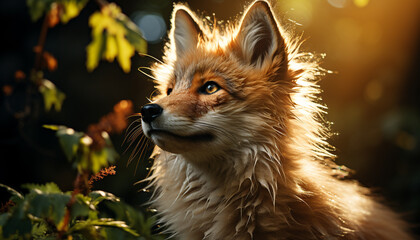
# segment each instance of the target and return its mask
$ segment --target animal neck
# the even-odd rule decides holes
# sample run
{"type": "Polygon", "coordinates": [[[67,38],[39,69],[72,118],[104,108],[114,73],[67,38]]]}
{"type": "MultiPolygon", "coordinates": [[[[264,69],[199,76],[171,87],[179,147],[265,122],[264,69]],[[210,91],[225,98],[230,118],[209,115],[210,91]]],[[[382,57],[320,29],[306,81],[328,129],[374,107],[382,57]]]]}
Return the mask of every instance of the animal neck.
{"type": "Polygon", "coordinates": [[[228,192],[237,197],[244,196],[250,197],[258,192],[264,191],[270,195],[273,201],[275,196],[280,188],[284,188],[287,184],[285,184],[286,178],[284,174],[284,168],[291,168],[284,164],[289,161],[283,161],[282,157],[277,148],[276,144],[272,145],[267,143],[265,144],[260,143],[246,146],[233,150],[228,153],[223,154],[206,159],[206,161],[198,161],[189,159],[179,155],[177,157],[180,162],[184,162],[185,177],[188,179],[193,179],[198,177],[206,179],[205,184],[208,184],[211,189],[218,189],[223,192],[228,192]]]}

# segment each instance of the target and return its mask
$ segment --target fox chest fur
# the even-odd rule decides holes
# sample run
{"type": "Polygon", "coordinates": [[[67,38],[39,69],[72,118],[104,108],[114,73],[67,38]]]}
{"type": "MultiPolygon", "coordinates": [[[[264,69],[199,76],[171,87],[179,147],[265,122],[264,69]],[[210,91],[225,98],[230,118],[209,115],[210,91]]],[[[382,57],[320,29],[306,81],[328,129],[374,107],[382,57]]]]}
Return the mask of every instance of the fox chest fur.
{"type": "Polygon", "coordinates": [[[150,185],[155,191],[151,203],[157,210],[161,222],[177,239],[398,239],[411,239],[404,224],[395,213],[369,196],[368,190],[353,182],[340,181],[332,176],[330,159],[334,157],[326,140],[329,133],[320,120],[325,107],[316,102],[318,91],[317,78],[321,73],[317,60],[310,54],[298,52],[299,42],[290,38],[280,26],[269,3],[265,1],[256,1],[247,8],[239,22],[222,30],[204,25],[188,8],[182,5],[176,5],[173,13],[170,40],[165,48],[163,61],[151,67],[160,95],[142,108],[142,130],[156,145],[150,185]]]}

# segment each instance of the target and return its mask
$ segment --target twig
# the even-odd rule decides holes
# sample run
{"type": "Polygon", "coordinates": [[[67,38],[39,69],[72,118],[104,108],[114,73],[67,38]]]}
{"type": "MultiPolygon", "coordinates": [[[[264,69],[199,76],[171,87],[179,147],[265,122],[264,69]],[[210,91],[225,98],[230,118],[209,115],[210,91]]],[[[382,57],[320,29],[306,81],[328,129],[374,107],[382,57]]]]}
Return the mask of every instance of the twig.
{"type": "Polygon", "coordinates": [[[79,172],[74,182],[74,189],[71,195],[71,199],[70,200],[66,205],[66,210],[65,214],[63,218],[63,221],[59,229],[57,229],[58,234],[57,236],[57,240],[59,239],[63,239],[63,235],[67,232],[69,224],[70,224],[71,216],[71,210],[73,206],[76,201],[76,195],[81,192],[83,192],[83,188],[87,188],[85,187],[87,186],[82,183],[86,182],[87,175],[86,171],[81,173],[79,172]]]}
{"type": "Polygon", "coordinates": [[[48,30],[49,26],[48,24],[49,20],[49,16],[48,12],[44,18],[44,19],[41,30],[40,35],[38,40],[38,44],[36,45],[34,49],[36,54],[35,59],[34,71],[40,71],[42,66],[42,57],[45,43],[48,30]]]}

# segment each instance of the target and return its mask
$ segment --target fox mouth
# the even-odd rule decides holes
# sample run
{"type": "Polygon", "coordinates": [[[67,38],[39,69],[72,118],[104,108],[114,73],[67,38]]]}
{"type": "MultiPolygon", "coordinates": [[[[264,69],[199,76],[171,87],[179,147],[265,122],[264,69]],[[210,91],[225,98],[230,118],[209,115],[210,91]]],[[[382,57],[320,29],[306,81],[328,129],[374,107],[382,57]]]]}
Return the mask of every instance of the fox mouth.
{"type": "Polygon", "coordinates": [[[165,138],[173,138],[177,140],[190,141],[209,141],[213,140],[214,136],[213,135],[208,133],[204,133],[189,135],[186,136],[182,135],[175,134],[169,131],[156,129],[152,129],[147,132],[148,137],[149,136],[152,137],[153,135],[158,136],[165,138]]]}

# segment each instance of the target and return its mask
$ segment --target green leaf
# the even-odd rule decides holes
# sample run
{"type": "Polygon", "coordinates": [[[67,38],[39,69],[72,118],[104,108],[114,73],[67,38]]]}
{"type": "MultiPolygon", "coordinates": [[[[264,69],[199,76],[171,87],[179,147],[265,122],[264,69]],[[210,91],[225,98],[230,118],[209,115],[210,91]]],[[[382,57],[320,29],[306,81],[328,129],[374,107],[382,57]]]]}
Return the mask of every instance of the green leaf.
{"type": "Polygon", "coordinates": [[[99,191],[93,191],[88,195],[92,198],[91,205],[92,203],[95,207],[96,206],[103,201],[106,200],[113,202],[120,202],[120,199],[111,193],[105,192],[106,191],[101,191],[97,190],[99,191]]]}
{"type": "Polygon", "coordinates": [[[69,161],[73,161],[75,158],[79,148],[79,144],[82,138],[85,134],[82,132],[78,132],[72,129],[65,126],[51,125],[43,125],[44,128],[50,129],[56,131],[56,134],[59,139],[60,144],[66,156],[69,161]]]}
{"type": "Polygon", "coordinates": [[[57,184],[53,182],[52,182],[41,185],[42,184],[23,184],[22,187],[34,192],[46,194],[47,193],[63,193],[59,188],[57,184]]]}
{"type": "Polygon", "coordinates": [[[79,144],[79,148],[78,152],[79,152],[78,166],[80,169],[89,170],[95,173],[99,172],[102,169],[106,167],[111,163],[115,162],[119,155],[115,150],[109,136],[105,131],[101,134],[105,141],[106,145],[102,149],[98,150],[94,150],[90,149],[91,137],[85,136],[80,140],[81,144],[79,144]],[[86,141],[82,141],[85,139],[86,137],[86,141]]]}
{"type": "Polygon", "coordinates": [[[34,239],[45,239],[48,229],[46,222],[42,221],[43,222],[38,222],[33,224],[32,227],[31,234],[34,239]]]}
{"type": "Polygon", "coordinates": [[[108,153],[107,152],[104,148],[100,150],[92,152],[91,159],[91,169],[93,173],[97,173],[98,172],[104,167],[108,166],[108,160],[107,162],[108,156],[107,157],[108,153]]]}
{"type": "Polygon", "coordinates": [[[7,221],[10,216],[10,214],[8,213],[4,213],[0,214],[0,227],[4,225],[7,221]]]}
{"type": "Polygon", "coordinates": [[[65,98],[65,94],[56,88],[56,87],[51,81],[44,79],[43,79],[39,88],[40,93],[43,95],[45,109],[46,111],[50,111],[53,105],[55,109],[57,111],[61,111],[62,105],[63,102],[65,98]]]}
{"type": "Polygon", "coordinates": [[[44,125],[44,127],[49,129],[56,130],[62,148],[66,156],[69,161],[74,161],[74,165],[78,170],[80,172],[87,170],[91,171],[95,173],[99,172],[102,168],[108,166],[108,161],[114,161],[117,156],[118,156],[112,146],[112,142],[110,147],[106,147],[100,150],[94,151],[89,147],[93,141],[91,137],[82,132],[77,132],[70,128],[64,126],[44,125]]]}
{"type": "Polygon", "coordinates": [[[117,221],[113,219],[103,218],[95,220],[86,220],[76,221],[76,222],[69,230],[70,234],[72,232],[76,232],[81,231],[87,228],[96,227],[114,227],[122,230],[134,236],[140,236],[136,232],[129,228],[125,222],[123,221],[117,221]]]}
{"type": "Polygon", "coordinates": [[[12,194],[12,196],[14,196],[19,199],[23,199],[24,198],[23,195],[16,190],[6,185],[0,183],[0,187],[1,187],[5,188],[8,192],[12,194]]]}
{"type": "Polygon", "coordinates": [[[74,160],[75,157],[79,147],[80,140],[84,135],[84,133],[75,131],[73,129],[63,126],[58,126],[59,129],[58,129],[56,134],[59,139],[59,141],[64,152],[68,160],[70,161],[74,160]]]}
{"type": "Polygon", "coordinates": [[[27,4],[32,21],[36,21],[42,17],[46,12],[50,11],[52,3],[58,4],[62,11],[60,11],[60,19],[62,23],[66,23],[73,18],[78,16],[81,10],[85,7],[88,0],[26,0],[27,4]]]}
{"type": "Polygon", "coordinates": [[[106,233],[107,239],[118,240],[127,240],[132,239],[130,235],[129,235],[125,232],[117,228],[107,228],[105,229],[106,233]]]}
{"type": "Polygon", "coordinates": [[[147,53],[147,43],[145,39],[142,36],[135,32],[128,30],[127,33],[126,37],[130,44],[134,46],[135,50],[140,53],[145,54],[147,53]]]}
{"type": "Polygon", "coordinates": [[[67,208],[67,206],[66,208],[68,202],[70,201],[71,197],[70,195],[60,194],[48,194],[48,197],[50,201],[51,207],[51,212],[49,212],[50,217],[52,217],[52,219],[57,226],[63,219],[67,208]]]}
{"type": "Polygon", "coordinates": [[[89,141],[92,141],[90,137],[87,136],[81,137],[78,145],[76,161],[74,163],[79,172],[83,172],[85,170],[92,170],[92,164],[90,150],[90,146],[89,141]]]}
{"type": "Polygon", "coordinates": [[[48,9],[53,1],[54,0],[27,0],[26,2],[29,9],[30,17],[31,15],[31,20],[35,22],[36,21],[42,17],[43,15],[48,9]]]}
{"type": "MultiPolygon", "coordinates": [[[[29,239],[29,236],[28,236],[32,229],[32,225],[30,220],[26,218],[21,218],[17,216],[13,215],[12,214],[2,226],[3,235],[6,239],[11,236],[16,234],[19,236],[26,236],[26,239],[29,239]]],[[[19,239],[17,238],[11,238],[14,239],[19,239]]]]}
{"type": "Polygon", "coordinates": [[[63,219],[65,212],[67,203],[70,201],[71,197],[69,193],[63,193],[55,183],[51,182],[43,185],[37,184],[24,184],[22,187],[30,190],[30,194],[26,195],[23,203],[18,205],[21,208],[18,208],[21,212],[18,214],[22,217],[26,216],[26,214],[30,214],[37,218],[46,219],[52,220],[56,225],[63,219]]]}
{"type": "Polygon", "coordinates": [[[73,231],[71,227],[69,231],[67,231],[71,237],[72,235],[73,239],[87,240],[94,240],[103,239],[107,239],[102,233],[102,229],[99,228],[93,225],[86,225],[85,227],[77,230],[78,231],[73,231]]]}
{"type": "Polygon", "coordinates": [[[91,199],[89,196],[85,196],[81,194],[76,194],[75,198],[76,200],[72,206],[71,209],[71,215],[73,219],[75,219],[81,217],[88,217],[91,211],[97,211],[94,205],[92,204],[91,203],[91,199]]]}
{"type": "Polygon", "coordinates": [[[47,193],[49,194],[35,194],[29,204],[28,212],[36,217],[45,219],[49,219],[53,221],[57,226],[61,222],[64,217],[67,203],[71,200],[71,196],[68,194],[47,193]]]}
{"type": "Polygon", "coordinates": [[[105,205],[113,214],[110,216],[115,216],[115,220],[121,220],[127,223],[128,226],[147,239],[163,239],[162,236],[156,235],[152,235],[151,229],[155,226],[156,220],[154,217],[146,217],[142,212],[123,202],[118,202],[106,201],[105,205]]]}
{"type": "Polygon", "coordinates": [[[71,208],[71,214],[72,218],[87,217],[88,217],[91,210],[88,205],[83,204],[79,202],[78,202],[74,204],[73,204],[71,208]]]}
{"type": "Polygon", "coordinates": [[[63,219],[66,211],[67,205],[71,198],[71,194],[62,192],[55,183],[47,183],[45,184],[24,184],[23,187],[29,189],[29,193],[25,195],[23,199],[17,203],[10,213],[6,215],[1,215],[0,224],[2,233],[4,237],[14,239],[47,239],[52,236],[46,232],[52,232],[63,219]]]}
{"type": "Polygon", "coordinates": [[[147,42],[142,35],[136,24],[133,23],[127,16],[122,14],[123,15],[119,16],[118,21],[125,27],[126,31],[126,38],[135,49],[137,52],[145,54],[147,53],[147,42]]]}

